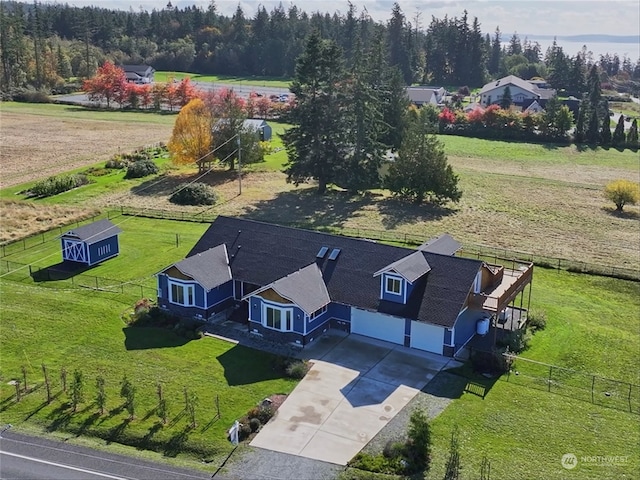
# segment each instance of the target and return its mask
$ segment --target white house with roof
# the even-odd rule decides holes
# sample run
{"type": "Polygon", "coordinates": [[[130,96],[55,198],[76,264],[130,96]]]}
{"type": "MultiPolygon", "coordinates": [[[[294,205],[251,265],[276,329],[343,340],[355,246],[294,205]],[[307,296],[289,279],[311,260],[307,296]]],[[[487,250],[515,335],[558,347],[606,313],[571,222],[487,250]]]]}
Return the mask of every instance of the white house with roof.
{"type": "Polygon", "coordinates": [[[504,95],[504,91],[508,85],[513,103],[517,105],[529,100],[545,100],[550,98],[556,94],[554,89],[540,88],[535,84],[520,78],[514,75],[509,76],[490,82],[484,85],[479,94],[481,105],[485,107],[492,104],[500,103],[504,95]]]}

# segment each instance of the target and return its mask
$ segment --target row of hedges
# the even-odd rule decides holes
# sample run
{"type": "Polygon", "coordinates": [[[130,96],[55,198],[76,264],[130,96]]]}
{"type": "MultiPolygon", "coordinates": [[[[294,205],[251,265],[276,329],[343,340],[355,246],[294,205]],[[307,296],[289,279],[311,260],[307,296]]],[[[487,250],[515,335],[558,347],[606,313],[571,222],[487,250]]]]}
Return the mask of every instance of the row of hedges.
{"type": "Polygon", "coordinates": [[[82,174],[73,174],[69,175],[50,176],[44,180],[36,182],[31,188],[24,192],[30,196],[41,198],[52,196],[89,183],[89,180],[87,176],[82,174]]]}

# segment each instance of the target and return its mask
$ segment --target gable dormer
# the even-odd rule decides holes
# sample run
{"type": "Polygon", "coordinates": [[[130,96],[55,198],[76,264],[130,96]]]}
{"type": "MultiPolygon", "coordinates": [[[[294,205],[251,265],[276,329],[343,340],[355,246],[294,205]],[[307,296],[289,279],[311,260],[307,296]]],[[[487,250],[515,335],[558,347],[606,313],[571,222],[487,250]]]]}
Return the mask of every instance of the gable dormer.
{"type": "Polygon", "coordinates": [[[417,251],[377,271],[374,276],[380,276],[380,299],[397,303],[405,304],[410,295],[416,281],[428,273],[431,269],[422,251],[417,251]]]}

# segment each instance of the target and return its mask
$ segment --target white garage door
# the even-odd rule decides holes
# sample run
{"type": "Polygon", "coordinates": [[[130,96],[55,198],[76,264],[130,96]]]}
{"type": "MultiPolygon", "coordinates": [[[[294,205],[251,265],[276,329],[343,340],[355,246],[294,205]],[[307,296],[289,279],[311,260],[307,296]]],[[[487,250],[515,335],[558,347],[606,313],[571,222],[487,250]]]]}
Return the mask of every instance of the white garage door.
{"type": "Polygon", "coordinates": [[[401,318],[386,315],[359,309],[351,307],[351,333],[354,333],[399,344],[404,344],[405,320],[401,318]]]}
{"type": "Polygon", "coordinates": [[[442,355],[443,351],[444,333],[444,328],[437,326],[415,321],[411,321],[411,330],[410,347],[435,353],[442,355]]]}

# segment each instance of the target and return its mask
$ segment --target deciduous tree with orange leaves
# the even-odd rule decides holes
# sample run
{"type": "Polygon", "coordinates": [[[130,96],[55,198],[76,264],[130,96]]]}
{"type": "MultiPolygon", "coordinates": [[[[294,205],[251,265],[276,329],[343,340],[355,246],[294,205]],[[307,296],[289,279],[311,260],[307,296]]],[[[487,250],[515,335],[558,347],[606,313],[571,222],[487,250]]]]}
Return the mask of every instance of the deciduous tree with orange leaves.
{"type": "Polygon", "coordinates": [[[83,84],[83,89],[92,101],[106,101],[107,107],[110,107],[111,100],[122,100],[125,96],[127,84],[124,70],[116,66],[111,62],[107,61],[102,66],[98,68],[96,74],[93,78],[86,80],[83,84]]]}
{"type": "Polygon", "coordinates": [[[176,119],[171,138],[167,146],[175,164],[184,165],[196,163],[200,172],[204,171],[206,166],[214,160],[214,155],[210,153],[212,149],[212,116],[210,110],[201,99],[195,98],[182,108],[176,119]]]}

